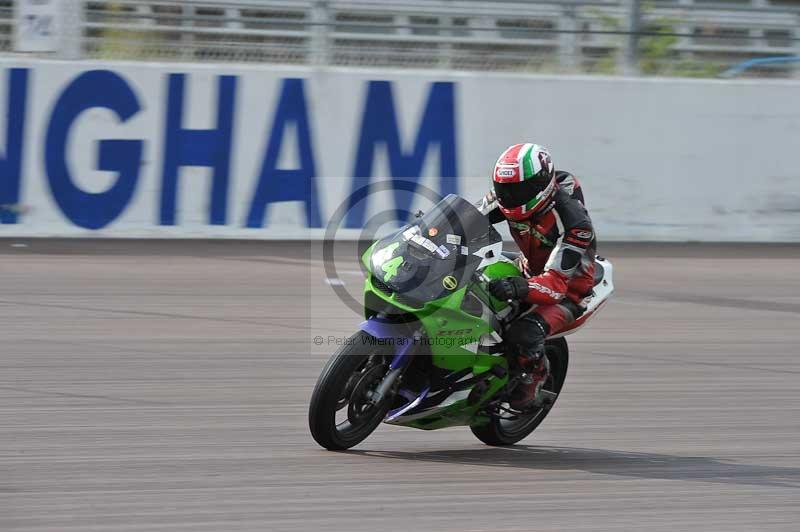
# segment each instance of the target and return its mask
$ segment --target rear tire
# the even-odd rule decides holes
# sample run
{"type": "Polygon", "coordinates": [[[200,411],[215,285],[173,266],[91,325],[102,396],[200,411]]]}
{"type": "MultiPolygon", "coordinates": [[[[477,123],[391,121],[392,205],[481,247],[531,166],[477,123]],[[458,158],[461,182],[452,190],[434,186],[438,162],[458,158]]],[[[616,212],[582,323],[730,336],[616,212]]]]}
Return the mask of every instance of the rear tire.
{"type": "MultiPolygon", "coordinates": [[[[495,418],[484,424],[470,426],[471,430],[476,437],[484,443],[491,446],[503,446],[515,444],[531,434],[542,422],[555,405],[555,401],[547,408],[543,408],[515,421],[508,421],[495,418]]],[[[546,345],[546,355],[550,363],[551,375],[545,385],[545,389],[560,394],[567,373],[569,357],[567,341],[563,337],[548,341],[546,345]]]]}
{"type": "Polygon", "coordinates": [[[329,359],[318,380],[311,398],[309,410],[309,426],[312,436],[317,443],[328,450],[343,450],[355,446],[371,434],[384,418],[389,408],[389,402],[385,400],[377,405],[369,405],[364,396],[371,389],[384,377],[388,369],[385,356],[371,357],[371,355],[384,355],[385,348],[369,343],[369,335],[361,331],[350,337],[348,344],[342,347],[329,359]],[[336,420],[337,411],[347,408],[348,419],[338,424],[336,420]]]}

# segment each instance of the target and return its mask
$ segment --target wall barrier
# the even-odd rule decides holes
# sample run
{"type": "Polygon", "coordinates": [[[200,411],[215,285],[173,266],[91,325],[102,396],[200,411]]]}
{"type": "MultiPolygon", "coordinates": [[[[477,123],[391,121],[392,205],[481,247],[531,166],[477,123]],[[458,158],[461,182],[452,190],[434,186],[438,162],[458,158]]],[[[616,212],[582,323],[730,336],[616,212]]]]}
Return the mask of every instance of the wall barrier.
{"type": "Polygon", "coordinates": [[[606,78],[213,65],[151,64],[110,62],[1,61],[0,68],[0,236],[64,236],[294,239],[321,238],[336,211],[345,212],[336,237],[355,238],[365,224],[379,224],[387,211],[412,212],[430,202],[412,189],[417,186],[477,199],[490,187],[489,172],[496,157],[508,144],[528,140],[548,145],[558,167],[574,172],[581,181],[601,240],[800,241],[800,83],[787,81],[745,81],[606,78]],[[367,195],[363,202],[348,201],[353,192],[386,181],[404,181],[412,191],[387,190],[367,195]]]}

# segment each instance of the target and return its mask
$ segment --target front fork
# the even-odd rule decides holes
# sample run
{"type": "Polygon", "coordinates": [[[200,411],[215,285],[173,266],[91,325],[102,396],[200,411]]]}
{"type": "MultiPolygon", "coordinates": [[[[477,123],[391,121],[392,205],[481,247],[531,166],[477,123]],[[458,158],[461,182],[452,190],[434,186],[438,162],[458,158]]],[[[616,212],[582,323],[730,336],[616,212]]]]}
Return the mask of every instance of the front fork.
{"type": "Polygon", "coordinates": [[[389,370],[370,397],[370,401],[374,404],[378,404],[395,393],[402,378],[402,374],[411,361],[411,353],[415,338],[414,334],[408,336],[408,327],[374,317],[360,323],[360,329],[379,340],[384,340],[386,344],[394,347],[394,355],[389,366],[389,370]]]}
{"type": "Polygon", "coordinates": [[[389,371],[372,394],[370,397],[370,402],[374,404],[379,404],[388,396],[394,395],[402,378],[402,375],[405,369],[405,366],[390,369],[389,371]]]}

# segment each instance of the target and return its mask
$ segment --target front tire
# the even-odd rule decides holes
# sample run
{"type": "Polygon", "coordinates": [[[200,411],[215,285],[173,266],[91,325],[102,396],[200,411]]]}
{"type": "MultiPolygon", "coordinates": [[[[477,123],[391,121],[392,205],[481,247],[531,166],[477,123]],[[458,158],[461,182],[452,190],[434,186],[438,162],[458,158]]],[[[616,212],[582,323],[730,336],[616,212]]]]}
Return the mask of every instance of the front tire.
{"type": "MultiPolygon", "coordinates": [[[[500,446],[513,445],[531,434],[542,422],[555,405],[555,401],[548,407],[539,409],[525,416],[513,421],[493,418],[487,423],[470,426],[471,430],[476,437],[484,443],[491,446],[500,446]]],[[[569,357],[567,341],[563,337],[548,341],[546,345],[546,355],[550,364],[551,374],[544,386],[546,390],[560,394],[567,372],[569,357]]]]}
{"type": "Polygon", "coordinates": [[[370,342],[371,337],[362,331],[350,337],[346,345],[341,348],[329,359],[318,380],[311,398],[309,410],[309,426],[312,436],[317,443],[328,450],[343,450],[355,446],[371,434],[384,418],[389,409],[389,403],[386,399],[374,406],[367,401],[369,394],[385,376],[388,369],[387,358],[382,347],[376,349],[375,342],[370,342]],[[337,423],[337,413],[346,410],[347,418],[337,423]]]}

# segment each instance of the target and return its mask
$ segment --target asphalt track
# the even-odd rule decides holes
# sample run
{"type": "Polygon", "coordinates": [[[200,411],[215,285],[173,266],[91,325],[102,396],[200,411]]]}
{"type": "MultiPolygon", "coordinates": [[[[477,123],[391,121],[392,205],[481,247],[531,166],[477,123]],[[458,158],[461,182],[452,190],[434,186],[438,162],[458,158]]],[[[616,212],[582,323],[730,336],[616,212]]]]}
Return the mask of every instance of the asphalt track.
{"type": "MultiPolygon", "coordinates": [[[[325,279],[317,247],[276,243],[13,241],[0,240],[0,332],[0,530],[5,531],[408,531],[529,531],[536,530],[759,531],[800,531],[800,332],[800,248],[788,246],[605,246],[602,250],[616,265],[617,296],[587,329],[570,338],[572,357],[566,387],[553,414],[531,438],[512,448],[486,448],[464,428],[430,432],[384,426],[352,452],[334,453],[318,449],[307,430],[307,403],[318,374],[332,347],[326,337],[350,334],[360,319],[334,295],[325,279]]],[[[347,288],[358,289],[357,266],[341,264],[339,278],[347,288]]]]}

